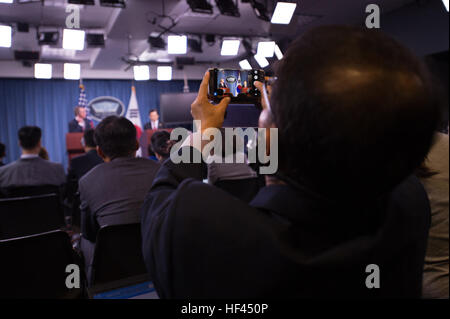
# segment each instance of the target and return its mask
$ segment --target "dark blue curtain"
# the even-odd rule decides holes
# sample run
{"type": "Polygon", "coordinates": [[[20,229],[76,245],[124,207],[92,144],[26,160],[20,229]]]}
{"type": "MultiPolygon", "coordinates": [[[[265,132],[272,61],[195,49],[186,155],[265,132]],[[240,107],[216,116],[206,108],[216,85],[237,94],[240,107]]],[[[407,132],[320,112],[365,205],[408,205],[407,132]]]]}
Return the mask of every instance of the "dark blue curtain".
{"type": "MultiPolygon", "coordinates": [[[[20,150],[17,139],[17,133],[20,127],[27,125],[37,125],[43,130],[42,144],[49,152],[50,160],[61,163],[67,168],[67,158],[65,142],[65,136],[68,131],[68,122],[74,117],[73,110],[78,101],[79,94],[78,81],[60,80],[12,79],[0,79],[0,141],[6,145],[6,164],[15,160],[20,156],[20,150]]],[[[153,108],[159,109],[159,98],[161,93],[183,92],[183,80],[165,82],[153,81],[135,82],[136,91],[141,117],[143,122],[147,121],[149,110],[153,108]]],[[[114,96],[123,102],[126,108],[128,107],[132,82],[128,80],[84,80],[88,101],[99,96],[114,96]]],[[[189,81],[190,92],[197,92],[201,81],[189,81]]]]}

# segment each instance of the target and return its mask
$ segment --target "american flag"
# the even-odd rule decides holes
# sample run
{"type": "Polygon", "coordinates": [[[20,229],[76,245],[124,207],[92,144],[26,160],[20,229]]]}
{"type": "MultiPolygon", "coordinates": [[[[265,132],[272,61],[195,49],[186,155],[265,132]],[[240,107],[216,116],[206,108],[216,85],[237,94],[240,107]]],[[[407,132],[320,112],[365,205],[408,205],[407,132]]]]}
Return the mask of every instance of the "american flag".
{"type": "Polygon", "coordinates": [[[88,118],[89,118],[89,109],[87,108],[88,102],[86,97],[85,88],[85,87],[81,79],[80,80],[79,85],[80,91],[78,103],[78,106],[86,108],[86,110],[88,118]]]}

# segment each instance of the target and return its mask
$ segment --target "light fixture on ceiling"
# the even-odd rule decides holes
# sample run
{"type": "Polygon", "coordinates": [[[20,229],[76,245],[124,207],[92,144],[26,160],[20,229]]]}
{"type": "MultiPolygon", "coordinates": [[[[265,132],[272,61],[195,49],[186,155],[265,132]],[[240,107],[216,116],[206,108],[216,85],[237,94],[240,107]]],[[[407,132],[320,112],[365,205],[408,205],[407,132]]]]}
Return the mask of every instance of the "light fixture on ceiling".
{"type": "Polygon", "coordinates": [[[52,64],[36,63],[35,62],[34,69],[34,77],[37,79],[51,79],[52,77],[52,64]]]}
{"type": "Polygon", "coordinates": [[[172,67],[170,66],[158,66],[157,69],[157,80],[162,81],[168,81],[172,80],[172,67]]]}
{"type": "Polygon", "coordinates": [[[265,57],[273,57],[275,49],[275,42],[273,41],[261,41],[263,42],[259,42],[257,48],[257,53],[255,54],[265,57]]]}
{"type": "Polygon", "coordinates": [[[85,31],[81,30],[71,29],[64,29],[63,32],[63,41],[62,45],[64,49],[75,50],[82,50],[84,49],[85,39],[85,31]]]}
{"type": "Polygon", "coordinates": [[[133,67],[134,79],[137,81],[142,81],[149,80],[150,78],[150,73],[149,66],[147,65],[136,65],[133,67]]]}
{"type": "Polygon", "coordinates": [[[11,4],[13,3],[13,0],[0,0],[0,3],[11,4]]]}
{"type": "Polygon", "coordinates": [[[257,18],[261,19],[265,21],[270,21],[270,19],[267,12],[267,8],[265,5],[258,1],[254,0],[250,0],[250,3],[257,17],[257,18]]]}
{"type": "Polygon", "coordinates": [[[58,43],[59,39],[59,32],[57,31],[51,31],[39,32],[38,30],[37,34],[38,42],[39,45],[55,45],[58,43]]]}
{"type": "Polygon", "coordinates": [[[169,36],[168,37],[168,54],[186,54],[187,52],[187,37],[184,35],[179,36],[175,35],[171,35],[169,36]]]}
{"type": "Polygon", "coordinates": [[[239,9],[233,0],[215,0],[216,4],[221,14],[223,15],[235,17],[240,17],[239,9]]]}
{"type": "Polygon", "coordinates": [[[161,49],[165,50],[166,46],[166,44],[164,40],[159,36],[155,37],[156,36],[149,36],[148,40],[147,40],[150,45],[150,48],[153,49],[161,49]]]}
{"type": "Polygon", "coordinates": [[[88,33],[90,34],[86,34],[86,42],[88,47],[90,48],[101,47],[105,47],[105,38],[103,33],[88,33]]]}
{"type": "Polygon", "coordinates": [[[271,23],[276,24],[289,24],[291,20],[297,6],[297,4],[296,3],[284,2],[278,2],[276,6],[275,10],[272,16],[271,23]]]}
{"type": "Polygon", "coordinates": [[[276,43],[275,48],[275,50],[274,51],[276,56],[278,60],[281,60],[283,57],[283,55],[278,45],[276,43]]]}
{"type": "Polygon", "coordinates": [[[449,0],[442,0],[443,3],[447,11],[449,11],[449,0]]]}
{"type": "Polygon", "coordinates": [[[64,63],[64,79],[73,80],[78,80],[80,79],[81,71],[81,65],[76,63],[64,63]]]}
{"type": "Polygon", "coordinates": [[[0,26],[0,47],[4,47],[8,48],[11,47],[12,41],[12,30],[11,26],[1,25],[0,26]]]}
{"type": "Polygon", "coordinates": [[[126,8],[125,0],[100,0],[100,6],[110,7],[121,8],[126,8]]]}
{"type": "Polygon", "coordinates": [[[69,5],[70,4],[85,5],[95,5],[95,1],[93,0],[68,0],[69,5]]]}
{"type": "Polygon", "coordinates": [[[257,62],[260,66],[262,68],[264,68],[269,65],[269,63],[267,59],[266,58],[266,57],[256,54],[255,56],[254,54],[254,57],[257,62]]]}
{"type": "Polygon", "coordinates": [[[198,40],[193,38],[190,38],[187,40],[187,44],[191,51],[194,52],[199,53],[203,53],[202,46],[201,36],[198,40]]]}
{"type": "Polygon", "coordinates": [[[189,6],[192,11],[193,12],[207,14],[213,14],[213,8],[210,3],[206,0],[187,0],[187,2],[189,6]]]}
{"type": "Polygon", "coordinates": [[[234,39],[226,39],[222,41],[221,54],[223,56],[232,56],[237,55],[239,50],[240,44],[240,40],[234,39]]]}
{"type": "Polygon", "coordinates": [[[251,70],[252,68],[252,67],[247,59],[243,59],[245,60],[241,60],[239,63],[240,68],[244,70],[251,70]]]}

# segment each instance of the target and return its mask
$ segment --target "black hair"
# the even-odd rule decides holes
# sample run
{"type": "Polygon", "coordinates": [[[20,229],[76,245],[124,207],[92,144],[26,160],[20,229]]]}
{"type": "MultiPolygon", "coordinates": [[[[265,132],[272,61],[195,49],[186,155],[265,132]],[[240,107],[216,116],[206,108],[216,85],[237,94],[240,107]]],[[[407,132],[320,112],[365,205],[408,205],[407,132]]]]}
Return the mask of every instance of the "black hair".
{"type": "Polygon", "coordinates": [[[343,194],[355,198],[359,196],[372,197],[388,191],[413,172],[423,161],[430,147],[439,116],[429,80],[429,75],[423,64],[407,49],[391,38],[376,30],[342,26],[325,26],[310,30],[292,44],[276,68],[277,78],[272,90],[271,105],[274,124],[278,128],[279,148],[279,167],[280,173],[291,178],[308,189],[328,197],[342,198],[343,194]]]}
{"type": "Polygon", "coordinates": [[[0,144],[0,158],[5,157],[6,153],[5,154],[6,148],[5,144],[1,143],[0,144]]]}
{"type": "Polygon", "coordinates": [[[42,133],[41,129],[39,127],[35,126],[25,126],[21,128],[20,128],[18,132],[18,136],[20,144],[21,147],[26,150],[30,150],[36,147],[41,139],[42,133]]]}
{"type": "Polygon", "coordinates": [[[99,123],[95,130],[94,137],[95,142],[106,156],[112,159],[119,157],[124,157],[129,156],[136,151],[137,142],[136,137],[136,129],[132,122],[123,117],[113,116],[108,116],[99,123]]]}
{"type": "Polygon", "coordinates": [[[97,146],[94,139],[95,130],[93,129],[88,129],[84,131],[83,137],[85,145],[85,146],[90,147],[95,147],[97,146]]]}
{"type": "Polygon", "coordinates": [[[152,135],[151,140],[151,148],[153,152],[159,155],[163,158],[165,159],[169,157],[170,155],[170,151],[175,142],[170,140],[170,133],[166,131],[157,131],[152,135]]]}
{"type": "Polygon", "coordinates": [[[157,112],[158,113],[157,109],[152,109],[149,111],[149,115],[153,112],[157,112]]]}

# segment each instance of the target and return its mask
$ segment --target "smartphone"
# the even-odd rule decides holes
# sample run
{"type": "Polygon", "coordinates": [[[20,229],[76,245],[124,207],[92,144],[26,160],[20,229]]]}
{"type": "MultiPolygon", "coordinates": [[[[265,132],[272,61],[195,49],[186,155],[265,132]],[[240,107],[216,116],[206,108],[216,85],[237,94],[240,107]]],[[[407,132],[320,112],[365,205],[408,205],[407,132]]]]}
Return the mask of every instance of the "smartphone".
{"type": "Polygon", "coordinates": [[[264,71],[259,69],[245,70],[212,68],[214,69],[209,69],[210,75],[208,98],[217,103],[224,97],[230,97],[231,99],[230,103],[235,104],[260,104],[260,99],[261,95],[254,85],[254,81],[264,82],[265,76],[264,71]]]}

